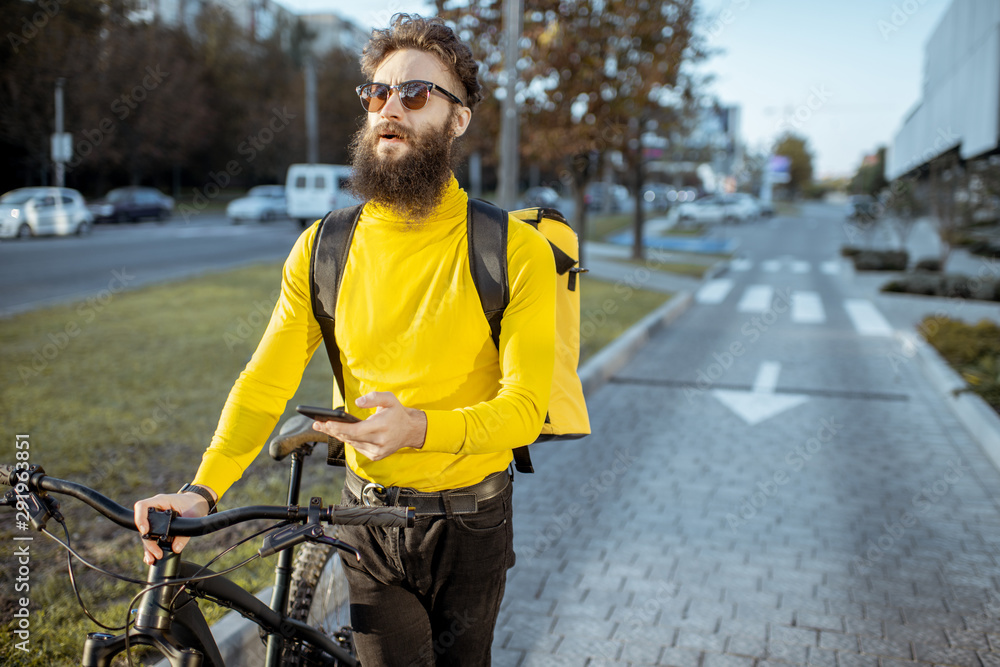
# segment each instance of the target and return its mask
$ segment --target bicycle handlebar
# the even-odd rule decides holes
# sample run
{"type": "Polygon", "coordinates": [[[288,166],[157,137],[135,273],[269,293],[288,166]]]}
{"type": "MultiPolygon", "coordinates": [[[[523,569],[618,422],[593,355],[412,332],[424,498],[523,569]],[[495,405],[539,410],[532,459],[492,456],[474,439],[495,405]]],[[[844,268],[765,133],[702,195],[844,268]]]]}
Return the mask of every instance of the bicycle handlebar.
{"type": "MultiPolygon", "coordinates": [[[[2,464],[0,468],[0,484],[15,487],[21,496],[19,486],[24,485],[27,491],[48,491],[77,498],[123,528],[137,531],[134,521],[134,512],[85,485],[49,476],[35,466],[22,471],[11,465],[2,464]]],[[[174,517],[169,522],[169,535],[174,536],[199,536],[209,534],[238,523],[262,519],[296,522],[306,521],[309,516],[309,507],[256,505],[226,510],[201,518],[174,517]]],[[[326,523],[345,525],[366,525],[390,527],[412,527],[415,519],[414,510],[404,507],[349,507],[332,505],[319,510],[319,520],[326,523]]]]}

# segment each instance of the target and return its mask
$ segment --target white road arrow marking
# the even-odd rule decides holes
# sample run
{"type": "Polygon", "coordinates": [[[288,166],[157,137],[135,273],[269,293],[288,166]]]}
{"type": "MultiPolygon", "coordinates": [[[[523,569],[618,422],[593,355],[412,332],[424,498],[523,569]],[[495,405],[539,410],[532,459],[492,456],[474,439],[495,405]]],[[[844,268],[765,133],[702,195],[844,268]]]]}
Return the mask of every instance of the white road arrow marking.
{"type": "Polygon", "coordinates": [[[809,397],[804,395],[786,394],[778,395],[774,393],[781,367],[779,362],[764,361],[759,369],[751,391],[716,390],[712,392],[720,402],[734,412],[748,424],[752,426],[806,402],[809,397]]]}

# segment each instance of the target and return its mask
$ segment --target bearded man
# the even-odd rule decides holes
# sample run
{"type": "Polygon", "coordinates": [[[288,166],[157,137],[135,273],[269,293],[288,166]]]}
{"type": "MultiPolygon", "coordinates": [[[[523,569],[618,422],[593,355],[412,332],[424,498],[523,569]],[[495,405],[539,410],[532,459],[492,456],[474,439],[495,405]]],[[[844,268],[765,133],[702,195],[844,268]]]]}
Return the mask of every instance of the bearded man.
{"type": "MultiPolygon", "coordinates": [[[[493,632],[509,568],[513,566],[510,463],[513,449],[535,440],[547,413],[554,354],[555,271],[548,241],[530,226],[509,218],[507,252],[510,299],[502,320],[499,346],[495,345],[469,268],[466,195],[452,174],[455,140],[467,131],[482,93],[472,52],[441,20],[397,14],[388,29],[374,31],[360,61],[368,81],[356,88],[368,118],[352,141],[352,187],[366,203],[356,224],[336,306],[336,337],[344,379],[343,402],[360,423],[316,422],[313,428],[344,442],[348,469],[343,503],[360,505],[362,488],[378,488],[379,497],[404,506],[418,498],[447,508],[440,516],[421,516],[410,530],[342,526],[339,537],[360,550],[361,563],[344,558],[350,590],[352,628],[359,657],[364,665],[489,665],[493,632]]],[[[302,233],[285,263],[280,297],[258,349],[230,393],[214,436],[194,479],[178,493],[161,495],[135,503],[136,524],[144,534],[148,507],[172,508],[184,516],[204,516],[256,457],[296,389],[304,369],[323,337],[310,300],[310,262],[320,222],[302,233]]],[[[143,541],[147,564],[163,556],[155,542],[143,541]]],[[[188,539],[174,538],[173,551],[180,551],[188,539]]]]}

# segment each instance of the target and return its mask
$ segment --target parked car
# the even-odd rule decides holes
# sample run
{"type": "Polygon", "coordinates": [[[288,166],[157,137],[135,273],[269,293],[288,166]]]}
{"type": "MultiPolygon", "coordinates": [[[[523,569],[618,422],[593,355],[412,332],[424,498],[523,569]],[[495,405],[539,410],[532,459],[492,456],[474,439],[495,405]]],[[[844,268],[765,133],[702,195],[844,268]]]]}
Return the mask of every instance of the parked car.
{"type": "Polygon", "coordinates": [[[285,188],[287,205],[287,216],[298,221],[303,228],[324,216],[328,211],[360,203],[348,188],[352,168],[347,166],[323,164],[293,164],[288,169],[285,188]]]}
{"type": "Polygon", "coordinates": [[[553,188],[545,186],[537,186],[528,189],[525,193],[524,198],[524,207],[548,207],[557,208],[560,202],[560,198],[557,192],[553,188]]]}
{"type": "Polygon", "coordinates": [[[761,207],[758,200],[748,193],[732,193],[724,196],[724,200],[732,209],[732,214],[739,222],[749,221],[760,217],[762,213],[761,207]]]}
{"type": "Polygon", "coordinates": [[[0,237],[25,237],[45,235],[61,235],[74,234],[83,235],[91,231],[94,218],[91,212],[87,209],[84,199],[80,193],[74,189],[51,187],[31,187],[12,190],[0,197],[0,237]]]}
{"type": "Polygon", "coordinates": [[[153,218],[157,220],[165,220],[171,216],[174,206],[174,199],[153,188],[136,186],[130,186],[114,189],[108,192],[105,197],[88,205],[96,222],[114,222],[137,221],[143,218],[153,218]]]}
{"type": "MultiPolygon", "coordinates": [[[[644,205],[647,209],[657,211],[665,211],[669,209],[671,202],[669,196],[672,191],[670,187],[665,184],[659,183],[650,183],[645,186],[643,194],[644,205]]],[[[676,192],[674,192],[674,200],[676,200],[676,192]]]]}
{"type": "Polygon", "coordinates": [[[754,212],[742,198],[734,198],[730,195],[711,195],[694,201],[681,204],[678,208],[678,219],[681,224],[692,222],[701,223],[742,222],[752,219],[754,212]]]}
{"type": "Polygon", "coordinates": [[[593,182],[588,185],[585,191],[585,202],[589,210],[619,212],[628,209],[629,201],[628,189],[621,185],[603,182],[593,182]]]}
{"type": "Polygon", "coordinates": [[[235,225],[244,220],[267,221],[285,217],[287,213],[287,203],[285,187],[280,185],[262,185],[251,188],[244,197],[237,198],[227,205],[226,215],[235,225]]]}

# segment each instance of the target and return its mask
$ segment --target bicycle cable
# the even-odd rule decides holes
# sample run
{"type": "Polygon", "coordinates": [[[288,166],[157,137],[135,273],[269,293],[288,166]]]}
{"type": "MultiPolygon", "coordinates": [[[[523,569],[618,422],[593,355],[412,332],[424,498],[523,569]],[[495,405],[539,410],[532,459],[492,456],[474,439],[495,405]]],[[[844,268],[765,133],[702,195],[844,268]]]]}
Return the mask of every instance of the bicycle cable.
{"type": "MultiPolygon", "coordinates": [[[[72,548],[67,547],[67,559],[68,573],[72,588],[79,605],[86,616],[97,625],[103,629],[115,632],[122,630],[127,630],[128,624],[122,627],[105,625],[97,619],[89,610],[83,600],[76,583],[72,562],[73,558],[72,548]]],[[[66,535],[66,544],[71,546],[71,538],[66,525],[64,521],[58,521],[63,528],[66,535]]]]}
{"type": "MultiPolygon", "coordinates": [[[[194,577],[198,577],[203,572],[207,570],[215,562],[245,543],[271,531],[277,530],[291,524],[291,521],[283,521],[275,525],[265,528],[247,537],[232,545],[215,556],[199,569],[195,572],[194,577]]],[[[171,600],[170,607],[172,608],[177,598],[183,590],[181,587],[171,600]]],[[[213,572],[212,576],[216,576],[213,572]]],[[[245,561],[245,564],[250,561],[245,561]]]]}
{"type": "Polygon", "coordinates": [[[86,616],[100,628],[115,632],[125,630],[125,655],[129,667],[134,667],[127,629],[135,622],[131,618],[132,609],[137,600],[146,593],[161,587],[172,585],[181,585],[170,604],[171,608],[179,595],[187,584],[225,575],[245,566],[260,557],[259,553],[253,555],[242,562],[224,570],[201,576],[213,563],[247,542],[271,531],[277,530],[291,524],[291,521],[283,521],[275,525],[264,528],[232,545],[215,556],[204,565],[191,577],[173,579],[147,586],[148,582],[113,572],[90,562],[72,547],[70,534],[64,520],[56,519],[63,529],[66,536],[65,543],[46,528],[41,528],[42,532],[66,550],[68,571],[71,585],[79,605],[86,616]],[[86,566],[102,574],[125,582],[144,586],[129,602],[126,608],[126,618],[124,626],[113,626],[102,623],[90,612],[78,590],[72,563],[74,557],[86,566]]]}
{"type": "MultiPolygon", "coordinates": [[[[167,586],[181,585],[181,590],[189,583],[196,581],[201,581],[224,575],[241,568],[260,557],[259,552],[236,565],[221,571],[207,575],[172,579],[147,586],[133,597],[128,604],[126,613],[127,617],[126,623],[131,622],[128,618],[131,614],[133,606],[139,598],[148,592],[167,586]]],[[[125,644],[124,651],[129,667],[134,667],[131,658],[129,636],[127,632],[125,634],[125,644]]]]}

